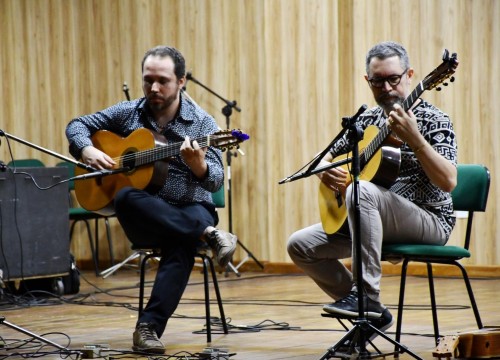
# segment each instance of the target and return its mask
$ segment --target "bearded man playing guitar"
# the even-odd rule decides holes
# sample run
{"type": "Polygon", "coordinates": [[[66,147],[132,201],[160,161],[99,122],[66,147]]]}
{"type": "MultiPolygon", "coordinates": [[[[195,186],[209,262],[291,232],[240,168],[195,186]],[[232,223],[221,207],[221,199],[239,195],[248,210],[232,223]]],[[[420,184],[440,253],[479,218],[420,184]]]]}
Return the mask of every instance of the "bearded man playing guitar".
{"type": "MultiPolygon", "coordinates": [[[[71,121],[66,130],[71,155],[96,169],[112,169],[130,165],[130,154],[124,155],[122,163],[97,147],[95,137],[99,131],[106,130],[124,138],[139,130],[148,129],[145,134],[154,134],[154,140],[159,133],[169,142],[179,142],[175,147],[178,155],[169,157],[167,161],[156,161],[153,166],[169,174],[154,192],[125,185],[114,194],[114,208],[118,219],[130,241],[137,245],[153,244],[162,250],[162,257],[148,304],[139,317],[133,337],[133,350],[152,353],[165,353],[165,347],[159,340],[165,329],[167,322],[175,310],[187,285],[194,263],[194,259],[200,240],[207,242],[215,251],[219,265],[225,267],[231,259],[235,250],[237,239],[235,235],[215,228],[218,219],[211,193],[215,192],[223,185],[224,173],[221,151],[215,147],[202,145],[194,139],[216,133],[219,129],[213,117],[183,95],[181,91],[186,82],[184,57],[177,49],[165,46],[158,46],[146,52],[142,61],[142,74],[144,97],[135,100],[122,102],[94,114],[82,116],[71,121]]],[[[91,181],[91,185],[103,185],[111,176],[91,181]]],[[[131,165],[131,174],[136,169],[131,165]]],[[[115,149],[111,143],[109,150],[115,149]]]]}
{"type": "MultiPolygon", "coordinates": [[[[349,271],[340,260],[352,256],[354,227],[355,213],[350,174],[347,168],[335,167],[317,174],[321,181],[322,192],[332,197],[333,207],[345,208],[345,216],[339,216],[335,225],[319,223],[297,231],[290,236],[287,247],[291,259],[325,291],[335,302],[323,306],[324,311],[340,316],[358,316],[358,290],[363,292],[365,315],[372,325],[383,332],[393,324],[393,316],[380,300],[381,258],[382,243],[403,242],[421,244],[446,244],[455,223],[450,193],[457,184],[457,149],[453,127],[449,117],[434,106],[415,95],[415,91],[424,91],[418,87],[412,94],[410,86],[415,71],[410,67],[408,54],[404,47],[394,42],[382,42],[371,48],[366,57],[366,80],[378,105],[364,112],[359,118],[357,124],[366,131],[373,128],[396,137],[400,145],[400,161],[399,172],[387,188],[361,178],[359,182],[361,260],[364,289],[357,289],[357,273],[349,271]]],[[[319,167],[329,164],[337,156],[342,160],[350,150],[349,143],[345,135],[323,159],[319,167]]],[[[367,338],[373,339],[377,334],[372,330],[367,338]]],[[[362,155],[370,154],[371,146],[362,155]]]]}

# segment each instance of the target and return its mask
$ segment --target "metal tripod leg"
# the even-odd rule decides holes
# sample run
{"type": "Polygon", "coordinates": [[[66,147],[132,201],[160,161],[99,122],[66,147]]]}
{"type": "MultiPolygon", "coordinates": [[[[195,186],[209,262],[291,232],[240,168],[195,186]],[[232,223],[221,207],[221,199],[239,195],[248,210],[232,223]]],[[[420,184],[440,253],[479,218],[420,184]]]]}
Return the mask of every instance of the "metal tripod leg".
{"type": "Polygon", "coordinates": [[[395,355],[401,353],[407,353],[417,360],[424,360],[401,344],[390,338],[384,333],[369,323],[365,318],[361,320],[355,321],[354,327],[336,344],[329,349],[319,360],[324,360],[333,358],[348,359],[364,359],[385,358],[390,355],[395,355]],[[380,336],[394,345],[396,350],[395,352],[383,354],[379,352],[371,354],[367,351],[364,343],[361,344],[360,341],[365,341],[367,332],[375,332],[380,336]]]}
{"type": "Polygon", "coordinates": [[[121,262],[114,265],[102,271],[99,275],[105,278],[109,276],[119,269],[120,268],[124,266],[129,262],[143,255],[143,251],[135,251],[135,252],[131,254],[131,255],[121,262]]]}
{"type": "Polygon", "coordinates": [[[80,354],[81,355],[82,354],[78,351],[71,350],[56,343],[44,338],[29,331],[6,321],[4,316],[0,316],[0,324],[6,325],[7,327],[11,328],[31,337],[49,345],[51,345],[66,353],[80,354]]]}
{"type": "Polygon", "coordinates": [[[262,269],[264,269],[264,265],[256,258],[255,257],[238,239],[237,244],[241,246],[246,253],[246,255],[236,266],[231,262],[230,261],[226,268],[225,276],[228,276],[229,269],[233,272],[239,277],[241,276],[240,272],[238,270],[244,263],[251,259],[255,261],[258,266],[262,269]]]}

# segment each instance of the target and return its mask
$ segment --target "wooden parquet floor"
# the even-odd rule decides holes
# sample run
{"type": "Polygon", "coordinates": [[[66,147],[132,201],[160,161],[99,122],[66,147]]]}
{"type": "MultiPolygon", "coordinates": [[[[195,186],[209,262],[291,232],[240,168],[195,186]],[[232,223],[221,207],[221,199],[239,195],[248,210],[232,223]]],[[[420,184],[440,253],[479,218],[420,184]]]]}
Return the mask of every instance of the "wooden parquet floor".
{"type": "MultiPolygon", "coordinates": [[[[164,359],[197,359],[191,355],[202,351],[207,347],[227,349],[234,359],[270,360],[281,359],[307,360],[321,359],[327,352],[345,333],[341,325],[334,319],[321,317],[321,305],[330,301],[310,279],[302,275],[282,275],[244,272],[240,278],[231,273],[227,276],[219,275],[226,316],[230,324],[230,334],[224,335],[216,326],[211,344],[207,344],[205,334],[195,333],[204,329],[203,281],[199,271],[195,270],[180,305],[161,339],[168,349],[164,359]]],[[[102,345],[101,358],[112,359],[142,357],[131,353],[132,334],[136,319],[138,273],[133,269],[122,269],[104,280],[90,272],[82,273],[80,293],[76,295],[66,295],[61,299],[53,298],[19,299],[15,305],[8,302],[5,296],[0,303],[0,315],[6,318],[0,328],[0,359],[28,357],[27,353],[39,351],[33,356],[54,359],[69,357],[65,354],[44,354],[58,349],[48,345],[40,349],[35,342],[28,345],[18,342],[29,337],[5,324],[13,324],[71,350],[78,350],[90,345],[102,345]]],[[[426,278],[410,277],[408,281],[402,343],[423,359],[433,359],[432,352],[435,348],[426,278]]],[[[441,334],[448,335],[475,330],[476,326],[462,279],[438,278],[436,284],[441,334]]],[[[473,279],[472,284],[485,326],[500,326],[499,300],[500,279],[473,279]]],[[[382,298],[395,317],[399,286],[399,276],[384,276],[382,282],[382,298]]],[[[394,347],[386,340],[378,337],[374,343],[384,353],[390,353],[394,347]]],[[[387,333],[390,338],[394,338],[395,324],[387,333]]],[[[217,307],[213,301],[212,316],[218,316],[217,307]]],[[[147,273],[148,280],[153,280],[154,270],[147,273]]],[[[412,359],[408,354],[402,354],[399,359],[412,359]]]]}

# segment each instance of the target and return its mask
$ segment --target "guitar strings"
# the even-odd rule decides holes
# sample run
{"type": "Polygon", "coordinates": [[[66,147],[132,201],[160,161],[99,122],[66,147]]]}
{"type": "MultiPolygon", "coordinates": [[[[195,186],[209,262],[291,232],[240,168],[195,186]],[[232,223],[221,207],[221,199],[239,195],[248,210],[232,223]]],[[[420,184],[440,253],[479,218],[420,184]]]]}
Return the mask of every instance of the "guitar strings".
{"type": "MultiPolygon", "coordinates": [[[[112,159],[119,164],[125,164],[123,163],[133,162],[135,166],[146,164],[160,159],[169,157],[177,155],[179,152],[180,143],[176,143],[172,144],[166,144],[166,145],[126,154],[112,159]]],[[[209,146],[210,142],[211,134],[196,140],[199,143],[200,147],[204,147],[209,146]]]]}

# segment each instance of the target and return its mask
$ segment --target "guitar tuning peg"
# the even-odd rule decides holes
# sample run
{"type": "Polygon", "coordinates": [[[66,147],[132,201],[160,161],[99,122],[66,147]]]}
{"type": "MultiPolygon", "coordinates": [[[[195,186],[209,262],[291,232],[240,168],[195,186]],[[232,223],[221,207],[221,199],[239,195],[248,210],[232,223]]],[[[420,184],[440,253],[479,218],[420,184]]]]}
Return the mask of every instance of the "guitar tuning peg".
{"type": "Polygon", "coordinates": [[[450,79],[450,82],[454,82],[455,81],[455,77],[453,75],[450,79]]]}
{"type": "Polygon", "coordinates": [[[445,86],[448,86],[448,83],[446,82],[442,84],[445,86]]]}
{"type": "Polygon", "coordinates": [[[437,87],[436,90],[436,91],[440,91],[443,89],[441,87],[437,87]]]}

